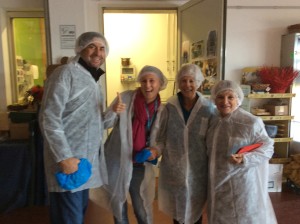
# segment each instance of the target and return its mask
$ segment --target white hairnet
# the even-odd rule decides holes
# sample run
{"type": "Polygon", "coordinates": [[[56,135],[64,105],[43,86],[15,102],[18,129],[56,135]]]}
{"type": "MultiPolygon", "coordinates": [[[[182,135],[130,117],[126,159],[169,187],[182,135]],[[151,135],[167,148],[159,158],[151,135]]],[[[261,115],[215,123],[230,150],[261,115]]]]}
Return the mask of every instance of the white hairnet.
{"type": "Polygon", "coordinates": [[[178,85],[181,79],[185,76],[189,76],[193,77],[196,82],[196,88],[198,89],[204,80],[203,74],[202,73],[199,67],[200,66],[198,66],[194,64],[188,64],[183,66],[182,66],[180,70],[178,72],[176,78],[177,85],[178,85]]]}
{"type": "Polygon", "coordinates": [[[161,83],[160,90],[161,90],[165,89],[167,85],[168,81],[166,77],[163,74],[160,69],[159,69],[156,67],[147,65],[143,67],[139,73],[137,79],[138,82],[141,82],[141,78],[148,73],[152,73],[156,75],[160,80],[160,85],[161,83]]]}
{"type": "Polygon", "coordinates": [[[95,32],[86,32],[82,34],[77,38],[75,46],[75,53],[78,54],[90,44],[93,43],[101,41],[103,41],[105,45],[106,56],[109,52],[109,48],[108,43],[106,39],[101,33],[95,32]]]}
{"type": "Polygon", "coordinates": [[[214,102],[217,96],[217,95],[224,91],[229,90],[230,90],[235,93],[238,99],[238,104],[241,105],[241,102],[242,104],[244,98],[244,94],[240,86],[235,82],[228,80],[221,80],[212,87],[211,92],[211,98],[214,102]]]}

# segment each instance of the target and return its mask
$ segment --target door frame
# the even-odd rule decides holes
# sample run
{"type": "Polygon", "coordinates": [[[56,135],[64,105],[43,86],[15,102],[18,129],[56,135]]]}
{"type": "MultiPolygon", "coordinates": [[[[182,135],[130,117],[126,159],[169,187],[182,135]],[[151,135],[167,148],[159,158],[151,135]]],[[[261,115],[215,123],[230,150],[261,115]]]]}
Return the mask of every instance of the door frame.
{"type": "MultiPolygon", "coordinates": [[[[9,51],[9,55],[10,67],[9,66],[10,71],[11,89],[11,93],[13,103],[18,101],[17,90],[17,78],[16,69],[15,50],[13,42],[12,18],[43,18],[45,19],[43,10],[35,10],[33,11],[7,11],[6,13],[7,25],[7,30],[9,51]]],[[[45,30],[46,34],[45,35],[46,41],[47,43],[47,38],[48,40],[46,29],[47,31],[46,22],[45,25],[45,30]]],[[[47,63],[49,59],[48,56],[48,45],[46,44],[47,59],[47,63]]]]}
{"type": "MultiPolygon", "coordinates": [[[[117,1],[119,2],[109,2],[107,1],[103,2],[99,2],[99,6],[98,10],[99,16],[99,28],[101,33],[104,33],[104,14],[105,10],[135,10],[149,12],[149,10],[153,10],[157,11],[162,10],[175,10],[177,11],[179,6],[187,2],[188,2],[188,0],[180,2],[176,1],[165,2],[155,1],[136,1],[132,2],[128,1],[124,2],[117,1]]],[[[103,76],[100,80],[103,90],[103,94],[105,95],[105,99],[107,99],[106,92],[107,94],[107,89],[106,82],[107,84],[106,76],[103,76]]],[[[105,107],[107,104],[107,102],[105,102],[105,107]]]]}

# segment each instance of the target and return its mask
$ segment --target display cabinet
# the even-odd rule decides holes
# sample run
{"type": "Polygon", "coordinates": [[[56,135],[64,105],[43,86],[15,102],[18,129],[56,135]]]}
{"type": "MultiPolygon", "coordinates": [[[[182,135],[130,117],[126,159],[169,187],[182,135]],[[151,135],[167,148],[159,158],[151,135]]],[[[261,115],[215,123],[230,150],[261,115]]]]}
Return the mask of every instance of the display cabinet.
{"type": "Polygon", "coordinates": [[[289,149],[290,143],[292,139],[290,135],[290,130],[291,122],[294,117],[291,113],[291,103],[292,99],[296,95],[293,93],[249,93],[246,98],[249,100],[250,107],[250,111],[255,115],[260,117],[266,125],[273,125],[277,126],[277,133],[274,138],[274,153],[273,157],[270,161],[270,163],[284,163],[289,161],[289,149]],[[268,107],[270,101],[275,100],[279,101],[284,100],[285,104],[280,106],[273,105],[273,108],[268,107]],[[261,115],[260,113],[255,113],[254,110],[256,108],[266,108],[266,114],[261,115]],[[252,106],[252,102],[254,106],[252,106]]]}
{"type": "Polygon", "coordinates": [[[242,106],[244,109],[261,118],[265,124],[267,132],[269,132],[270,128],[271,127],[277,130],[274,135],[269,134],[270,137],[274,139],[274,153],[273,157],[270,161],[270,163],[284,163],[289,162],[290,158],[289,159],[290,144],[293,140],[291,136],[291,124],[295,115],[292,111],[292,102],[296,95],[292,90],[292,85],[283,93],[271,93],[270,90],[274,92],[272,89],[273,86],[269,84],[263,84],[259,72],[262,67],[247,67],[242,70],[241,84],[245,97],[242,106]]]}

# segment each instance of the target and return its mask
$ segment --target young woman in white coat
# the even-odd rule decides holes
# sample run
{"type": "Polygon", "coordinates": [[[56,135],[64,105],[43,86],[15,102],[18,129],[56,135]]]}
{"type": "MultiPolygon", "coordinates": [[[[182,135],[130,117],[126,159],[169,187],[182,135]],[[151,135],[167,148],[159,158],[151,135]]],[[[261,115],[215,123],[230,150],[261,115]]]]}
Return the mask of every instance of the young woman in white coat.
{"type": "Polygon", "coordinates": [[[152,148],[158,127],[158,122],[162,107],[159,92],[165,88],[167,84],[167,80],[161,71],[157,68],[153,66],[144,66],[137,77],[137,81],[140,83],[140,87],[135,90],[131,90],[123,92],[119,95],[107,110],[107,113],[118,111],[118,105],[126,104],[126,110],[115,116],[115,123],[111,132],[105,144],[105,157],[107,162],[108,178],[108,184],[104,187],[106,192],[107,206],[114,214],[115,223],[125,224],[129,223],[127,213],[127,195],[130,195],[134,211],[138,224],[153,224],[152,207],[155,194],[155,172],[153,160],[157,159],[158,154],[156,149],[152,148]],[[142,152],[145,149],[149,153],[145,162],[136,161],[136,155],[142,152]],[[123,104],[116,103],[121,101],[123,104]]]}

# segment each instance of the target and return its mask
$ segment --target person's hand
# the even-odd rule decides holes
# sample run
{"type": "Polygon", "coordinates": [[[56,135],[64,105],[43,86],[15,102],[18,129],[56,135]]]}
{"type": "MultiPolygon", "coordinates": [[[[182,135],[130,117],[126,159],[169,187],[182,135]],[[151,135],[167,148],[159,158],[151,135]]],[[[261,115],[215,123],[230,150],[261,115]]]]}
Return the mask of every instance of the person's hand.
{"type": "Polygon", "coordinates": [[[77,158],[71,157],[73,158],[70,158],[60,161],[58,164],[61,170],[61,172],[62,172],[66,174],[70,174],[76,172],[78,169],[78,165],[80,162],[81,161],[77,158]]]}
{"type": "Polygon", "coordinates": [[[121,94],[120,95],[117,91],[117,99],[115,103],[112,108],[114,112],[118,114],[122,112],[126,109],[126,103],[125,105],[122,101],[121,94]]]}
{"type": "Polygon", "coordinates": [[[243,154],[232,154],[230,158],[229,157],[229,161],[233,164],[239,164],[243,163],[243,154]]]}
{"type": "Polygon", "coordinates": [[[150,155],[147,160],[150,161],[154,160],[158,157],[158,153],[156,149],[154,148],[150,148],[152,147],[148,148],[148,149],[151,153],[151,157],[150,155]]]}

